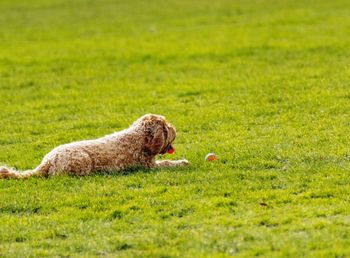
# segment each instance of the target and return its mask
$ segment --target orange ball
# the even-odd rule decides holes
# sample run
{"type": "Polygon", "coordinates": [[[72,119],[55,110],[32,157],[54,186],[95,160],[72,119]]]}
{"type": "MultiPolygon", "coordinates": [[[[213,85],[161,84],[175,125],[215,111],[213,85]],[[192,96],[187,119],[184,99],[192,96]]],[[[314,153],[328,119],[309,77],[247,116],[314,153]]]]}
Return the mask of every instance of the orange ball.
{"type": "Polygon", "coordinates": [[[216,155],[213,153],[209,153],[205,156],[205,160],[209,161],[213,161],[217,159],[216,155]]]}

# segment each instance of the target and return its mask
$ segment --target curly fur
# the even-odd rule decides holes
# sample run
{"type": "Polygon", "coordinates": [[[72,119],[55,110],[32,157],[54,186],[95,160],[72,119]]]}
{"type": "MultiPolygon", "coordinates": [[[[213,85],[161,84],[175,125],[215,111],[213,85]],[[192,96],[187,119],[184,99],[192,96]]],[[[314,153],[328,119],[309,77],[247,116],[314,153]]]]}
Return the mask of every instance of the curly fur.
{"type": "Polygon", "coordinates": [[[22,172],[6,167],[0,167],[0,178],[26,178],[35,175],[40,175],[45,176],[62,174],[66,173],[76,175],[88,175],[96,171],[114,172],[123,170],[138,165],[149,168],[188,165],[188,160],[180,160],[172,161],[168,160],[156,161],[155,156],[159,154],[164,154],[167,148],[175,140],[176,134],[175,128],[170,124],[166,122],[163,116],[151,114],[147,114],[138,119],[127,129],[93,140],[87,140],[61,145],[55,148],[44,157],[40,165],[33,170],[24,171],[22,172]]]}

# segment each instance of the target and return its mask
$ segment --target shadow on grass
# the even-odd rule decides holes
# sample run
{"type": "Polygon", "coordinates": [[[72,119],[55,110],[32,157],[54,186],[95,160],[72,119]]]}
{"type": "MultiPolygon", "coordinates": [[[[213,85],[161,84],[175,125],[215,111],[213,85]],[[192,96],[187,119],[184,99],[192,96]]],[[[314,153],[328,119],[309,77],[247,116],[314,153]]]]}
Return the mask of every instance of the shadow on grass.
{"type": "MultiPolygon", "coordinates": [[[[141,166],[135,166],[121,171],[103,172],[95,172],[89,176],[98,176],[98,177],[102,176],[107,176],[116,177],[133,175],[138,174],[145,174],[158,173],[164,171],[176,172],[181,171],[188,171],[190,167],[176,167],[160,168],[156,168],[152,169],[143,167],[141,166]]],[[[74,177],[78,177],[80,176],[71,175],[74,177]]]]}
{"type": "MultiPolygon", "coordinates": [[[[93,172],[89,175],[77,175],[66,173],[65,173],[61,175],[51,175],[47,177],[46,177],[35,175],[27,179],[34,178],[39,179],[41,178],[47,180],[47,179],[60,178],[72,178],[79,179],[97,177],[113,177],[113,178],[129,176],[139,174],[147,174],[163,172],[180,172],[189,171],[189,167],[177,167],[161,168],[157,168],[151,169],[139,166],[135,166],[121,171],[113,171],[109,172],[105,171],[93,172]]],[[[24,179],[12,179],[11,180],[21,181],[24,179]]]]}
{"type": "MultiPolygon", "coordinates": [[[[109,171],[111,172],[103,171],[93,172],[88,175],[78,175],[66,173],[59,175],[51,175],[47,176],[33,175],[28,178],[14,178],[0,179],[0,182],[7,182],[11,181],[12,182],[16,181],[18,185],[18,183],[27,181],[33,179],[38,180],[36,179],[41,179],[45,180],[57,178],[71,178],[80,179],[98,177],[113,177],[113,178],[144,174],[147,175],[147,174],[163,172],[180,172],[189,171],[191,167],[178,167],[156,168],[152,169],[139,166],[134,166],[127,169],[120,171],[109,171]]],[[[1,183],[0,188],[1,190],[1,183]]]]}

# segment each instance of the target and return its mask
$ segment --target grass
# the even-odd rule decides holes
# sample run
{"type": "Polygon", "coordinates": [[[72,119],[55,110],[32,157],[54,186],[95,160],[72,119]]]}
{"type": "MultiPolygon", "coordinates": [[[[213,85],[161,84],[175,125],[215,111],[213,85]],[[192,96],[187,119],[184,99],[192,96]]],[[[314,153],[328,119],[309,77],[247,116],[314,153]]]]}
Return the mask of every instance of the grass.
{"type": "Polygon", "coordinates": [[[72,177],[32,178],[28,180],[0,180],[0,257],[116,257],[253,257],[345,257],[350,256],[350,220],[349,213],[350,189],[349,164],[350,106],[349,59],[350,53],[349,14],[350,2],[337,0],[291,1],[226,1],[192,0],[188,1],[30,0],[1,0],[0,5],[0,92],[1,99],[0,126],[0,161],[20,169],[34,168],[49,150],[62,143],[98,137],[124,128],[144,113],[163,113],[178,129],[174,159],[185,157],[192,163],[187,169],[165,169],[153,171],[138,169],[115,175],[96,175],[84,178],[72,177]],[[219,159],[212,163],[204,162],[204,155],[214,151],[219,159]]]}

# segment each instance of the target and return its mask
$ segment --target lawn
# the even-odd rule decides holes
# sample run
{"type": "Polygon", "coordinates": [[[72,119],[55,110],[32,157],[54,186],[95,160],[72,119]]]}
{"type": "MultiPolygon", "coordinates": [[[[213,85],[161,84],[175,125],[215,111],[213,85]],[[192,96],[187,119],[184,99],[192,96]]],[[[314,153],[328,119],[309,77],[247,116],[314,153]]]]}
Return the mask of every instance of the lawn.
{"type": "Polygon", "coordinates": [[[109,0],[0,0],[0,162],[22,170],[36,167],[46,153],[59,144],[98,137],[123,129],[144,113],[162,114],[178,128],[174,154],[159,158],[186,158],[191,162],[189,168],[148,170],[141,168],[114,174],[98,174],[84,178],[67,176],[0,181],[0,257],[253,257],[350,257],[350,30],[350,1],[222,0],[113,1],[109,0]],[[214,162],[203,161],[208,152],[215,152],[219,158],[214,162]]]}

